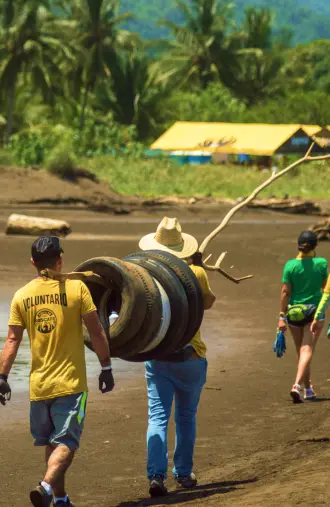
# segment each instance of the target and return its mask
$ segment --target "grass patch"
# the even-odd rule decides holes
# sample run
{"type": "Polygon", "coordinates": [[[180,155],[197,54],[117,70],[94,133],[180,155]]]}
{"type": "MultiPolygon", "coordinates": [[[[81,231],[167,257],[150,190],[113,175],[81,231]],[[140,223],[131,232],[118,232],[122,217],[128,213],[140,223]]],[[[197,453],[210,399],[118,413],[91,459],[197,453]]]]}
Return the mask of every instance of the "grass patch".
{"type": "Polygon", "coordinates": [[[46,161],[46,168],[48,172],[59,177],[63,179],[74,180],[75,178],[75,172],[77,168],[77,160],[74,154],[65,146],[59,145],[52,151],[46,161]]]}
{"type": "MultiPolygon", "coordinates": [[[[117,191],[124,194],[150,197],[174,195],[181,196],[210,196],[233,199],[247,195],[270,176],[270,172],[261,172],[256,168],[249,168],[233,165],[187,165],[181,166],[167,159],[153,159],[139,160],[104,156],[96,158],[80,160],[80,166],[85,167],[94,173],[101,180],[105,180],[117,191]]],[[[261,196],[266,197],[274,196],[282,198],[287,194],[291,197],[314,198],[329,198],[330,178],[330,165],[326,162],[307,163],[280,179],[262,192],[261,196]]]]}
{"type": "Polygon", "coordinates": [[[8,151],[3,149],[0,149],[0,167],[16,166],[15,165],[15,163],[13,155],[8,151]]]}

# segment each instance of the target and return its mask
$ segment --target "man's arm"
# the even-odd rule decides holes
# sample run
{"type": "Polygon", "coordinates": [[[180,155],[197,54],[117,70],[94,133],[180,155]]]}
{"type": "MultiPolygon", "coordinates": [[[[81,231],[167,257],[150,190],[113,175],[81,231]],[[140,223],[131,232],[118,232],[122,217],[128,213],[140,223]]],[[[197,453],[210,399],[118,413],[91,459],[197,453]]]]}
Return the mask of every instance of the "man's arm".
{"type": "Polygon", "coordinates": [[[280,316],[279,320],[278,327],[279,330],[284,332],[287,328],[287,323],[286,316],[290,299],[291,291],[291,285],[286,283],[283,283],[281,292],[280,303],[280,316]]]}
{"type": "Polygon", "coordinates": [[[213,305],[216,300],[216,297],[210,288],[210,291],[205,294],[204,295],[204,310],[208,310],[212,308],[213,305]]]}
{"type": "Polygon", "coordinates": [[[0,358],[0,374],[4,375],[8,377],[12,367],[17,355],[17,353],[23,337],[24,328],[21,326],[9,326],[7,338],[0,358]]]}
{"type": "Polygon", "coordinates": [[[109,345],[107,339],[105,332],[99,320],[97,312],[93,311],[83,316],[83,320],[85,324],[91,339],[92,346],[96,353],[102,368],[111,366],[111,362],[109,345]]]}
{"type": "Polygon", "coordinates": [[[106,393],[112,391],[115,385],[112,370],[109,346],[105,332],[100,322],[96,311],[92,311],[83,316],[83,320],[89,333],[94,351],[97,355],[102,368],[99,378],[99,389],[102,393],[106,393]]]}
{"type": "Polygon", "coordinates": [[[202,290],[204,303],[204,310],[208,310],[211,309],[216,299],[215,295],[211,289],[208,277],[206,272],[203,267],[197,266],[191,266],[192,269],[199,282],[200,286],[202,290]]]}

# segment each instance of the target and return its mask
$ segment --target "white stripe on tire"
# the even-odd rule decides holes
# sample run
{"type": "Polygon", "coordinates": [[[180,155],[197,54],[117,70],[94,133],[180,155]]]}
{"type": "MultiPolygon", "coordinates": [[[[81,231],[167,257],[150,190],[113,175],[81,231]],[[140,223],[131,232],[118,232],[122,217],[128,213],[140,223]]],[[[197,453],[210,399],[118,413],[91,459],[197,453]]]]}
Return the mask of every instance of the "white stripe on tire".
{"type": "Polygon", "coordinates": [[[166,292],[161,284],[155,279],[154,280],[159,290],[161,298],[162,306],[162,317],[158,333],[152,341],[141,353],[149,352],[157,347],[161,343],[165,336],[169,328],[171,320],[171,313],[170,302],[166,292]]]}

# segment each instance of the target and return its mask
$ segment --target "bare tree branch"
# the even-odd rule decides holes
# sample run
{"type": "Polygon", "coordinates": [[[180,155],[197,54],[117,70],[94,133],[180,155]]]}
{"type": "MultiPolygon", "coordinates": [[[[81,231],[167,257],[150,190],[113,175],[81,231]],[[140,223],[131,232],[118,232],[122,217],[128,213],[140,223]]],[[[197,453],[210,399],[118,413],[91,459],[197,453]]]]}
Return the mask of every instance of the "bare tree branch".
{"type": "Polygon", "coordinates": [[[251,278],[252,274],[241,278],[233,277],[220,268],[220,264],[224,257],[224,253],[220,256],[216,264],[212,266],[205,263],[210,259],[210,255],[204,263],[202,260],[202,256],[211,241],[225,228],[236,213],[248,204],[255,199],[255,198],[261,191],[286,174],[291,170],[305,162],[325,160],[330,159],[330,154],[318,156],[311,156],[311,153],[316,142],[313,142],[303,157],[277,173],[273,172],[269,178],[259,186],[245,199],[240,203],[233,207],[226,215],[218,227],[210,234],[203,241],[199,248],[199,262],[206,270],[219,272],[228,279],[236,283],[251,278]]]}

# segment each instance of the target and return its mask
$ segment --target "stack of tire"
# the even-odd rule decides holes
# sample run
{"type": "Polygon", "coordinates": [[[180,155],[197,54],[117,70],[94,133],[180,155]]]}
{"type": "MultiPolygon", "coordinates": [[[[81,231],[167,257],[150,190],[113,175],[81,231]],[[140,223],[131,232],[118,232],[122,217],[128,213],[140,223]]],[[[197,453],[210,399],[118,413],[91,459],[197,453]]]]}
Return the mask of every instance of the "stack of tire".
{"type": "MultiPolygon", "coordinates": [[[[92,271],[100,276],[100,282],[86,282],[98,311],[100,319],[108,338],[112,355],[129,361],[164,360],[170,355],[180,350],[188,344],[196,333],[202,322],[204,310],[203,297],[199,283],[193,272],[187,264],[175,256],[166,252],[155,250],[137,252],[122,260],[110,257],[94,258],[86,261],[77,267],[75,271],[92,271]],[[110,316],[115,311],[118,315],[116,321],[110,326],[110,316]]],[[[93,349],[86,333],[85,343],[88,348],[93,349]]]]}

